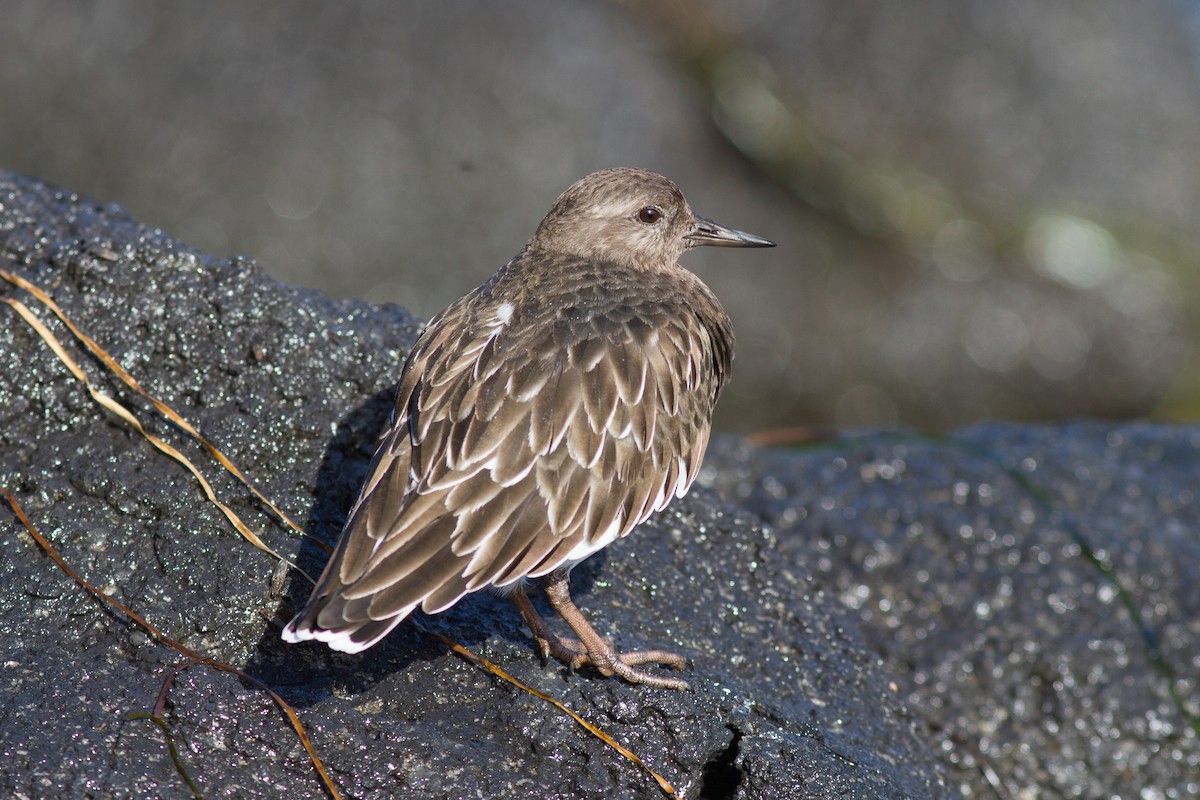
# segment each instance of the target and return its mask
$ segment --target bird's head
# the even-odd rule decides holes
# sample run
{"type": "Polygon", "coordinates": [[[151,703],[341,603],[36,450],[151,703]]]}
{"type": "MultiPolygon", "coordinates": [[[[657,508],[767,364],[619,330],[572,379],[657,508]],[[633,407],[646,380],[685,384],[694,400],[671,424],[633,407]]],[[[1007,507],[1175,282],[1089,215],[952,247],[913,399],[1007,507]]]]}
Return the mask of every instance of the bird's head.
{"type": "Polygon", "coordinates": [[[652,172],[627,167],[591,173],[568,188],[557,200],[530,241],[530,248],[602,259],[650,270],[673,268],[682,252],[694,246],[774,247],[771,241],[723,226],[694,214],[680,190],[669,179],[652,172]]]}

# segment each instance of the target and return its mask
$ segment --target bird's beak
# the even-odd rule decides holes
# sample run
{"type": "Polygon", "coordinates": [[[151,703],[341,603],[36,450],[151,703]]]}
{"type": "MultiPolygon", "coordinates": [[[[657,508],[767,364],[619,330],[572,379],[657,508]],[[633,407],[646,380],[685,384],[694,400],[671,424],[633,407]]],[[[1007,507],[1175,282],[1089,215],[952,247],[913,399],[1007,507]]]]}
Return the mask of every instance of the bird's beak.
{"type": "Polygon", "coordinates": [[[775,247],[775,243],[767,239],[723,226],[707,218],[695,216],[692,228],[684,237],[688,242],[689,247],[698,246],[756,247],[775,247]]]}

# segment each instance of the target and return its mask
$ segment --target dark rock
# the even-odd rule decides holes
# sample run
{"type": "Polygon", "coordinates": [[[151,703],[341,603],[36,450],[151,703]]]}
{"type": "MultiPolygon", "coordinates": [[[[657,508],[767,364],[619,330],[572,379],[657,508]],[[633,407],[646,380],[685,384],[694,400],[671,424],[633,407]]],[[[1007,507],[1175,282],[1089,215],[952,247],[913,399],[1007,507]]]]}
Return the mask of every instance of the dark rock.
{"type": "Polygon", "coordinates": [[[1046,426],[986,424],[946,438],[877,434],[788,452],[756,449],[725,439],[709,452],[707,481],[775,527],[777,571],[806,570],[854,611],[867,646],[887,663],[907,706],[926,723],[964,795],[987,797],[1200,797],[1200,500],[1200,427],[1085,422],[1046,426]]]}
{"type": "MultiPolygon", "coordinates": [[[[572,707],[630,748],[689,797],[954,797],[945,762],[960,763],[970,752],[935,752],[927,724],[956,725],[954,693],[939,708],[910,710],[846,606],[809,578],[802,533],[781,541],[754,517],[701,490],[576,570],[577,597],[600,629],[625,646],[663,645],[691,654],[693,693],[660,690],[540,665],[514,610],[499,598],[475,594],[444,615],[405,625],[363,656],[340,656],[319,645],[285,646],[278,638],[278,616],[290,614],[309,592],[306,581],[293,576],[282,598],[270,592],[275,561],[240,538],[185,471],[95,404],[30,328],[8,308],[0,308],[0,485],[12,491],[72,567],[185,645],[245,669],[294,703],[318,751],[346,797],[658,797],[661,793],[648,777],[554,708],[458,658],[428,632],[442,632],[572,707]]],[[[417,322],[401,309],[326,298],[270,280],[252,261],[208,259],[123,213],[25,178],[0,176],[0,266],[39,284],[149,390],[188,418],[319,539],[332,541],[364,469],[417,322]]],[[[0,793],[17,797],[191,797],[157,726],[129,715],[151,710],[164,680],[188,662],[65,578],[6,511],[0,514],[3,687],[0,691],[0,793]]],[[[325,795],[294,733],[263,691],[228,674],[194,664],[176,675],[164,714],[187,772],[207,796],[320,797],[325,795]]],[[[272,546],[315,573],[325,554],[289,533],[195,445],[112,378],[56,322],[51,325],[101,388],[135,408],[149,429],[190,455],[223,498],[272,546]]],[[[44,320],[51,316],[25,293],[3,286],[0,295],[25,299],[44,320]]]]}

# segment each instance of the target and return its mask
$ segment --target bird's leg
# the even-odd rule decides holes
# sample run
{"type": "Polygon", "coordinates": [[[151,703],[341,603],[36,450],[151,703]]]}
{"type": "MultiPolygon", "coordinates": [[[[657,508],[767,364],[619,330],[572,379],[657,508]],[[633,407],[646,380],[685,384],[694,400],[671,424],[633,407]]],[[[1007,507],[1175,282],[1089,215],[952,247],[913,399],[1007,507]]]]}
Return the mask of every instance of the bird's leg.
{"type": "MultiPolygon", "coordinates": [[[[673,689],[688,689],[688,684],[683,680],[657,676],[635,669],[634,665],[657,663],[683,669],[688,662],[682,656],[662,650],[653,650],[618,653],[611,643],[597,633],[570,597],[568,572],[564,570],[556,570],[544,579],[544,588],[550,604],[578,637],[579,641],[568,644],[559,639],[560,645],[575,655],[570,659],[557,655],[552,644],[549,651],[576,668],[589,664],[605,675],[617,675],[632,683],[641,683],[673,689]]],[[[535,629],[534,634],[542,648],[540,635],[535,629]]],[[[544,632],[545,624],[538,617],[538,622],[544,632]]]]}
{"type": "Polygon", "coordinates": [[[526,624],[533,634],[539,654],[543,661],[552,656],[566,663],[574,669],[586,662],[587,648],[577,640],[565,639],[552,632],[538,613],[523,588],[517,588],[509,597],[517,607],[526,624]]]}

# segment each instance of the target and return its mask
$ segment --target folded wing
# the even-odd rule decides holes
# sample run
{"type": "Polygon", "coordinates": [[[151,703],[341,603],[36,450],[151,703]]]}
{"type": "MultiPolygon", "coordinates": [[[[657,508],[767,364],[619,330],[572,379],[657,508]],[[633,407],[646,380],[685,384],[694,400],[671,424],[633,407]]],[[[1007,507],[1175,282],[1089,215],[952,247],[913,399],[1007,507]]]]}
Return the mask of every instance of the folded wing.
{"type": "Polygon", "coordinates": [[[624,534],[691,486],[708,440],[708,420],[729,363],[727,330],[712,330],[695,315],[623,305],[583,318],[568,314],[518,325],[512,314],[461,323],[471,313],[471,295],[433,319],[413,350],[401,381],[393,423],[383,438],[338,545],[306,608],[288,625],[283,637],[291,641],[314,638],[351,653],[370,647],[418,606],[431,613],[446,609],[467,593],[489,586],[504,587],[576,562],[624,534]]]}

